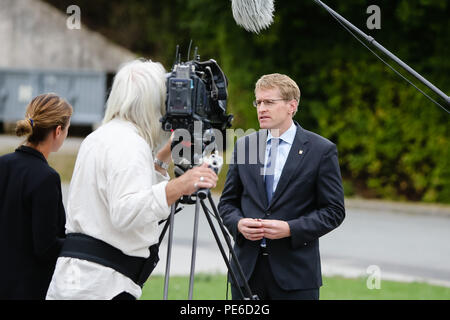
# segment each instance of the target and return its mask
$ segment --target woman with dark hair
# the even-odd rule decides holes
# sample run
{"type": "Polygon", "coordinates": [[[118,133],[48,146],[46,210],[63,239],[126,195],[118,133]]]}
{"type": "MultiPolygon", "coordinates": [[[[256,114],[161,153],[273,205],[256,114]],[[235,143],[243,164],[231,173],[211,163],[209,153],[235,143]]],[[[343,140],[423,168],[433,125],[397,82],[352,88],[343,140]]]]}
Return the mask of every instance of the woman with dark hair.
{"type": "Polygon", "coordinates": [[[62,201],[60,175],[48,165],[47,160],[50,153],[58,151],[67,136],[71,116],[73,111],[72,106],[63,99],[54,94],[43,94],[34,98],[27,107],[25,119],[17,122],[16,131],[17,136],[27,136],[27,140],[12,153],[0,157],[0,299],[44,299],[55,267],[56,261],[65,237],[65,213],[62,201]]]}

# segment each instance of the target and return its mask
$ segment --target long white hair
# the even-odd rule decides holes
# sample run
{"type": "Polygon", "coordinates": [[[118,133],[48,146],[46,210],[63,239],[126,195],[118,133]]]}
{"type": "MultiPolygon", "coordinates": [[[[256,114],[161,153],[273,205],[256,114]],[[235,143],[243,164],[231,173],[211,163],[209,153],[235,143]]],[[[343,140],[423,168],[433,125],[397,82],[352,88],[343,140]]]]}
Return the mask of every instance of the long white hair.
{"type": "Polygon", "coordinates": [[[165,112],[166,82],[165,75],[165,69],[160,63],[142,60],[134,60],[122,66],[115,76],[110,94],[106,105],[106,109],[103,123],[107,123],[114,118],[119,118],[133,123],[137,128],[139,133],[148,143],[153,150],[155,150],[164,136],[159,120],[165,112]]]}

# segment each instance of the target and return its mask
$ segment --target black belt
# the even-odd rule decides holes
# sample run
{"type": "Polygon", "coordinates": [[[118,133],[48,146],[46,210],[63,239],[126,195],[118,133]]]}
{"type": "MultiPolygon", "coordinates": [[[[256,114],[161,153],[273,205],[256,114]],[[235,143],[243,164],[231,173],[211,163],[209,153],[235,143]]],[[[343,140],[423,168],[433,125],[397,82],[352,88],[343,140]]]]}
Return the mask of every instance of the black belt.
{"type": "Polygon", "coordinates": [[[159,250],[159,244],[152,245],[149,249],[150,253],[149,258],[136,257],[126,255],[120,250],[103,241],[87,235],[78,233],[68,233],[59,257],[67,257],[76,258],[100,264],[104,266],[109,267],[133,280],[137,284],[142,287],[156,266],[159,260],[158,252],[159,250]]]}

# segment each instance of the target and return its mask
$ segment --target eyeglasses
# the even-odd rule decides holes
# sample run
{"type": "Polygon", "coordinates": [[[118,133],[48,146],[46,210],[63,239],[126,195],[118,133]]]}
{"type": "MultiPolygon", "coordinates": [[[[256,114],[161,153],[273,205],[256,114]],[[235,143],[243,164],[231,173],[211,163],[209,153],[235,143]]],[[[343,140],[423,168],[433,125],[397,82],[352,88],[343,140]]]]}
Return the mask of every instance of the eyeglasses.
{"type": "Polygon", "coordinates": [[[272,99],[254,100],[253,102],[253,106],[256,107],[260,107],[263,102],[265,106],[269,108],[273,106],[274,105],[276,101],[286,101],[289,99],[285,99],[281,98],[279,99],[272,99]]]}

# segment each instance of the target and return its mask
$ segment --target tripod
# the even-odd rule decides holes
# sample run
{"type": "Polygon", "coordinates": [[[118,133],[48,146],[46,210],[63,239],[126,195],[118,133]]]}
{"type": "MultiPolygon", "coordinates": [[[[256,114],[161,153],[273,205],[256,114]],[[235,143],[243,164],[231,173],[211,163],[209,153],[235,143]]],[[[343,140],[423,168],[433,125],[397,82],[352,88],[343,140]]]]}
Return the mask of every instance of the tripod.
{"type": "Polygon", "coordinates": [[[160,244],[167,230],[169,227],[169,233],[164,285],[164,300],[168,300],[168,291],[171,256],[173,237],[173,233],[175,213],[182,209],[176,209],[179,203],[195,204],[194,229],[193,233],[192,252],[190,274],[188,299],[192,301],[193,291],[197,244],[198,226],[200,206],[202,207],[213,235],[218,246],[234,285],[238,290],[240,295],[243,300],[258,300],[257,295],[253,295],[244,274],[233,247],[229,236],[212,198],[211,194],[209,189],[201,189],[188,198],[184,197],[171,206],[171,212],[169,217],[165,224],[160,237],[160,244]],[[246,298],[237,280],[236,274],[232,268],[216,229],[210,216],[209,211],[205,203],[206,197],[212,209],[219,226],[236,265],[239,275],[244,283],[244,288],[249,298],[246,298]],[[195,202],[191,199],[195,196],[195,202]]]}

